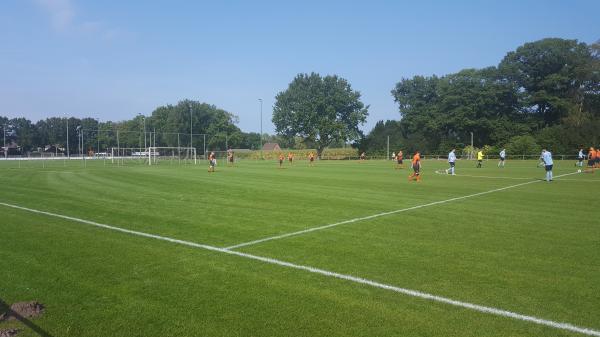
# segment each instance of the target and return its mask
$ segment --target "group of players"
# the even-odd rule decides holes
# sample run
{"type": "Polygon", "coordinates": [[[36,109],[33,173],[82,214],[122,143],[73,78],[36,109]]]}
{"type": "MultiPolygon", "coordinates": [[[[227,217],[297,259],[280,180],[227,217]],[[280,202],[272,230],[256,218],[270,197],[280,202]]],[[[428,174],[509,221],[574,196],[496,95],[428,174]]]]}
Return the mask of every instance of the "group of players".
{"type": "MultiPolygon", "coordinates": [[[[208,173],[215,172],[215,168],[217,163],[215,153],[211,151],[208,157],[209,164],[208,173]]],[[[235,161],[234,157],[234,153],[230,148],[227,152],[227,166],[233,166],[235,161]]],[[[309,161],[309,166],[314,166],[315,160],[315,156],[314,152],[310,152],[307,157],[309,161]]],[[[283,168],[283,164],[285,160],[285,157],[283,153],[280,153],[278,158],[279,162],[279,168],[283,168]]],[[[293,165],[294,158],[294,154],[292,152],[288,152],[287,157],[289,164],[293,165]]]]}
{"type": "MultiPolygon", "coordinates": [[[[596,149],[590,147],[589,151],[585,154],[583,148],[580,148],[575,165],[579,167],[583,167],[583,161],[588,158],[587,172],[593,173],[595,168],[600,168],[600,148],[596,149]]],[[[408,177],[408,181],[421,181],[421,152],[417,150],[412,157],[411,164],[413,171],[408,177]]],[[[552,174],[553,164],[552,153],[544,148],[539,158],[540,164],[544,166],[546,171],[546,181],[552,181],[552,174]]],[[[455,175],[455,164],[457,159],[454,147],[448,154],[448,159],[449,167],[445,172],[451,175],[455,175]]],[[[392,157],[396,162],[396,169],[403,169],[403,153],[401,150],[396,153],[392,153],[392,157]]],[[[213,151],[208,156],[209,164],[208,172],[214,172],[216,164],[216,157],[213,151]]],[[[502,149],[499,154],[499,161],[497,166],[504,168],[506,160],[506,149],[502,149]]],[[[485,154],[481,150],[477,152],[477,168],[481,168],[485,154]]],[[[227,151],[227,162],[229,166],[233,166],[234,162],[234,153],[231,149],[227,151]]],[[[308,153],[309,166],[314,166],[315,156],[314,152],[308,153]]],[[[278,158],[279,162],[279,168],[283,168],[283,164],[285,160],[284,154],[280,153],[278,158]]],[[[287,157],[289,164],[292,165],[294,160],[294,153],[288,152],[287,157]]],[[[363,151],[359,157],[361,161],[366,160],[366,155],[363,151]]]]}

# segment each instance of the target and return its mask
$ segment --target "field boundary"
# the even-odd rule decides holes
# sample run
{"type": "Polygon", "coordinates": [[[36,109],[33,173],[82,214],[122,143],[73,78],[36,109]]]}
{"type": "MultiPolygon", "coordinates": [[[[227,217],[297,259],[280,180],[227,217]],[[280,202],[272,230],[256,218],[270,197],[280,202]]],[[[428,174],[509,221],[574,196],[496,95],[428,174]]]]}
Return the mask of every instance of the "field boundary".
{"type": "MultiPolygon", "coordinates": [[[[541,182],[544,180],[531,180],[526,182],[476,193],[428,203],[391,211],[371,215],[347,220],[339,222],[288,233],[264,238],[225,247],[228,250],[240,248],[257,244],[269,241],[281,239],[335,227],[346,224],[353,223],[389,215],[442,204],[488,194],[535,183],[541,182]]],[[[555,176],[554,178],[558,178],[575,174],[579,174],[579,172],[573,172],[555,176]]]]}
{"type": "Polygon", "coordinates": [[[0,202],[1,206],[38,214],[50,216],[81,223],[101,228],[137,236],[159,240],[182,245],[236,256],[293,269],[305,271],[312,273],[365,285],[431,301],[442,303],[479,312],[533,323],[553,328],[575,332],[591,336],[600,336],[600,331],[589,328],[581,327],[569,323],[559,322],[513,312],[506,310],[460,301],[415,290],[395,286],[355,276],[333,272],[309,266],[301,265],[266,257],[254,255],[208,245],[152,234],[99,223],[92,221],[45,211],[38,210],[7,203],[0,202]]]}

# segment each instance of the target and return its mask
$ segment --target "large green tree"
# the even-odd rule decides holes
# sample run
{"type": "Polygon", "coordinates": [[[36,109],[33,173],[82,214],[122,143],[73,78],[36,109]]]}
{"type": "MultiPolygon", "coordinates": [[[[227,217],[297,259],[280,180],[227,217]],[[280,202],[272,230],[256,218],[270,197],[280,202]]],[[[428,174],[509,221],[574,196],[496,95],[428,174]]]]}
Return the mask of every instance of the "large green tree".
{"type": "Polygon", "coordinates": [[[348,81],[335,75],[330,75],[323,77],[316,73],[297,75],[285,91],[279,93],[276,97],[272,120],[278,134],[290,139],[295,136],[299,136],[316,145],[319,157],[323,150],[334,141],[351,141],[359,139],[362,135],[359,126],[365,122],[368,115],[368,107],[361,102],[359,92],[352,89],[348,81]]]}

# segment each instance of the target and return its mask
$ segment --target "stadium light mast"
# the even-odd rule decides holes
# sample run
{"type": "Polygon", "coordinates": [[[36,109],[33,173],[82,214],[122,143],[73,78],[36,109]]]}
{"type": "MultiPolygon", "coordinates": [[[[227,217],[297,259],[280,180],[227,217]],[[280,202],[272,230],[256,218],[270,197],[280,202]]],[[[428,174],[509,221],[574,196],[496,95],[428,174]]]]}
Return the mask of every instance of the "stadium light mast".
{"type": "Polygon", "coordinates": [[[473,132],[470,132],[471,138],[471,145],[470,158],[468,159],[472,159],[473,151],[474,151],[473,142],[473,132]]]}
{"type": "Polygon", "coordinates": [[[67,115],[66,118],[66,142],[67,158],[70,158],[69,141],[69,119],[67,115]]]}
{"type": "Polygon", "coordinates": [[[193,147],[192,139],[193,135],[192,131],[193,131],[192,114],[192,107],[191,103],[188,103],[189,110],[190,114],[190,148],[193,147]]]}
{"type": "Polygon", "coordinates": [[[140,114],[138,114],[142,117],[143,123],[144,140],[144,151],[148,150],[147,149],[147,145],[146,132],[146,126],[145,119],[146,119],[144,115],[140,114]]]}
{"type": "Polygon", "coordinates": [[[262,118],[263,102],[262,98],[259,98],[260,106],[260,147],[261,159],[263,159],[263,142],[262,135],[263,137],[262,122],[262,118]]]}
{"type": "Polygon", "coordinates": [[[100,137],[99,139],[100,133],[100,123],[99,118],[96,118],[97,124],[97,149],[96,153],[100,153],[100,137]]]}
{"type": "Polygon", "coordinates": [[[7,157],[6,140],[6,124],[4,124],[3,127],[3,149],[5,160],[7,157]]]}

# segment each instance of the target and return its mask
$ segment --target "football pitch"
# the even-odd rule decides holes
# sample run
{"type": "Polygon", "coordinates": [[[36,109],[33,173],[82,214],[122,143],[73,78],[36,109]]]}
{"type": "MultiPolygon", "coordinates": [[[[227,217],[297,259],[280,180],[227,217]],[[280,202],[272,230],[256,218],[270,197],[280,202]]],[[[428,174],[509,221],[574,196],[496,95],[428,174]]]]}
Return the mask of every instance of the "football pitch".
{"type": "Polygon", "coordinates": [[[19,336],[589,336],[600,336],[600,173],[578,173],[572,161],[555,161],[554,182],[543,182],[544,170],[534,161],[508,161],[504,169],[490,159],[478,170],[473,161],[457,161],[456,176],[442,174],[446,161],[424,160],[422,182],[408,182],[409,168],[395,169],[392,161],[321,161],[311,168],[305,160],[280,169],[275,161],[241,161],[231,168],[219,163],[216,173],[208,173],[205,160],[196,165],[179,165],[166,161],[154,166],[130,163],[120,167],[98,159],[82,165],[80,161],[27,162],[18,167],[15,161],[0,162],[2,181],[0,189],[0,299],[5,303],[37,300],[46,307],[42,316],[28,320],[0,322],[0,329],[20,328],[19,336]]]}

